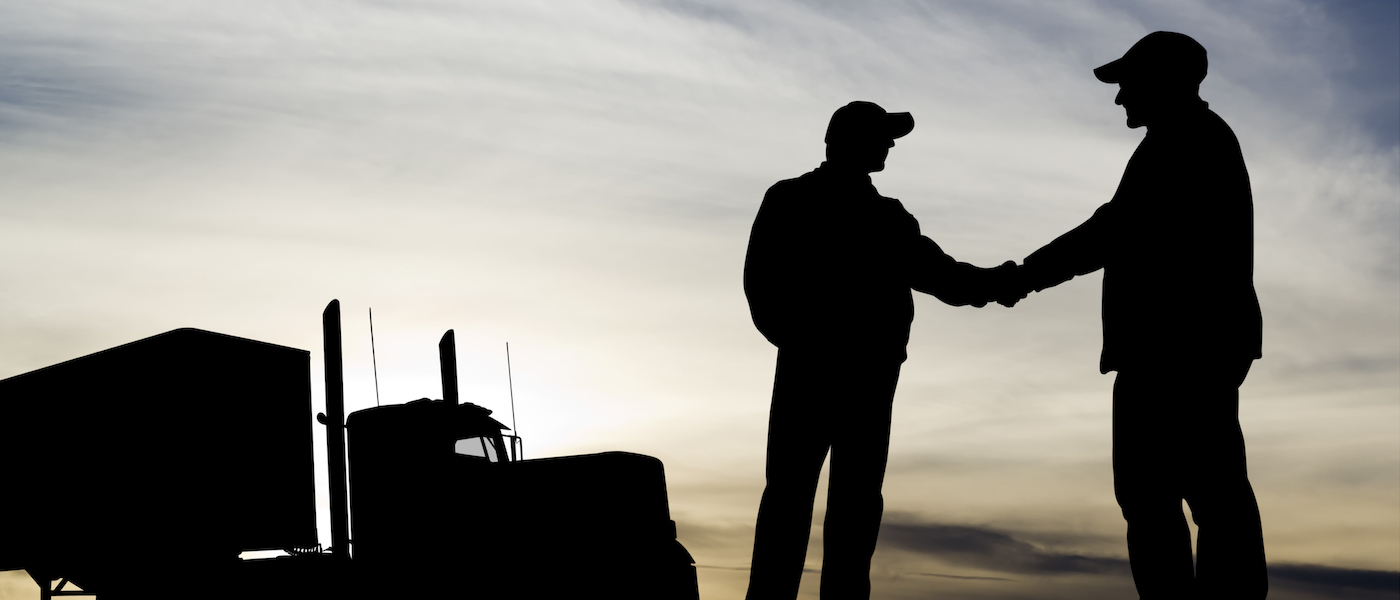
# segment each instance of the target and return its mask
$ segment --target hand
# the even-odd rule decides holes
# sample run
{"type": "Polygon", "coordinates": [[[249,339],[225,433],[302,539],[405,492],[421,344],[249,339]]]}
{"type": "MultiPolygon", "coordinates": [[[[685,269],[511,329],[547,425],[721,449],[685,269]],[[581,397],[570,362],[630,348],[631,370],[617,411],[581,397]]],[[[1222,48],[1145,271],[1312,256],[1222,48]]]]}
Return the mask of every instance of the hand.
{"type": "Polygon", "coordinates": [[[997,303],[1009,308],[1028,296],[1030,289],[1021,270],[1014,261],[1008,261],[993,269],[994,281],[993,289],[994,299],[997,303]]]}

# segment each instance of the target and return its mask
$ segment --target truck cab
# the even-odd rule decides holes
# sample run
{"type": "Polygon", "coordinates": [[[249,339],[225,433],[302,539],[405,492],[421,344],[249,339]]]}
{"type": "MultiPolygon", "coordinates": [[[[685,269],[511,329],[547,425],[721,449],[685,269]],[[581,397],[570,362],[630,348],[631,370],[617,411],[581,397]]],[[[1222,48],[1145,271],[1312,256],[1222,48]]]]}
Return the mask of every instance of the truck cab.
{"type": "Polygon", "coordinates": [[[402,592],[400,585],[418,585],[402,575],[412,572],[452,589],[462,588],[526,598],[589,597],[695,600],[698,596],[693,560],[676,539],[674,522],[670,519],[664,471],[660,460],[640,454],[617,452],[523,460],[518,453],[518,438],[504,435],[505,426],[489,416],[492,411],[470,403],[452,404],[442,400],[422,399],[357,411],[347,418],[352,554],[366,572],[396,573],[396,579],[377,584],[402,592]]]}

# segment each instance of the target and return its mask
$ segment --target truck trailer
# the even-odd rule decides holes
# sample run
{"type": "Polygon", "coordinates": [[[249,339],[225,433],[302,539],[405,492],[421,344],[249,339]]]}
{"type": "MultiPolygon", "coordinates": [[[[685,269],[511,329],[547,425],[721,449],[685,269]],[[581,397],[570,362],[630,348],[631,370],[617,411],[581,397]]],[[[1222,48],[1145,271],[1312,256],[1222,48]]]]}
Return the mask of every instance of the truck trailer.
{"type": "Polygon", "coordinates": [[[369,599],[426,597],[551,599],[573,597],[698,600],[694,561],[678,540],[669,509],[663,464],[655,458],[625,451],[523,460],[518,439],[485,408],[457,399],[454,335],[449,330],[439,347],[444,397],[380,406],[344,415],[339,303],[333,300],[323,314],[327,411],[314,418],[326,431],[331,546],[320,547],[316,527],[309,351],[190,328],[177,329],[0,381],[0,451],[9,484],[0,497],[0,511],[10,523],[0,536],[0,570],[25,569],[41,588],[42,599],[80,593],[106,600],[161,598],[369,599]],[[244,560],[241,552],[283,550],[283,557],[244,560]]]}

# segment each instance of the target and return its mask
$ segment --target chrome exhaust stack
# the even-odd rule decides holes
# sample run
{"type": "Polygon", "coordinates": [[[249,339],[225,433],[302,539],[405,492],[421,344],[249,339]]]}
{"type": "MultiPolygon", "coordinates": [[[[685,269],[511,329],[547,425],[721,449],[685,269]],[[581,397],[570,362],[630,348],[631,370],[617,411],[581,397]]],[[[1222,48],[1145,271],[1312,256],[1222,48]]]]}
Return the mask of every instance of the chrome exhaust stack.
{"type": "Polygon", "coordinates": [[[439,353],[442,389],[442,398],[451,408],[459,405],[457,367],[455,344],[455,335],[454,330],[448,329],[442,337],[438,347],[439,353]]]}
{"type": "Polygon", "coordinates": [[[328,552],[344,558],[350,558],[350,548],[345,426],[344,391],[340,307],[339,300],[332,300],[323,313],[323,337],[326,401],[326,412],[318,416],[318,421],[327,427],[327,460],[330,497],[331,546],[328,552]]]}

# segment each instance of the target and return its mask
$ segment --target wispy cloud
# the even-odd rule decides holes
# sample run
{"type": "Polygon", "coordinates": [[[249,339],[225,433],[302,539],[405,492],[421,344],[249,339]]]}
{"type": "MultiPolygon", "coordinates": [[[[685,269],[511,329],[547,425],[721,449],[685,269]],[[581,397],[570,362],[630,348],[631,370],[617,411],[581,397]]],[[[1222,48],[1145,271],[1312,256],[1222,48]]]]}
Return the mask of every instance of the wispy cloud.
{"type": "Polygon", "coordinates": [[[881,543],[903,550],[928,555],[949,564],[996,572],[1035,575],[1072,574],[1123,574],[1127,568],[1127,559],[1112,557],[1098,557],[1048,550],[1017,538],[1010,533],[989,528],[964,525],[887,522],[881,524],[881,543]]]}
{"type": "Polygon", "coordinates": [[[1342,588],[1395,593],[1400,591],[1400,572],[1394,571],[1351,569],[1302,564],[1270,564],[1269,569],[1270,579],[1287,585],[1320,588],[1342,588]]]}
{"type": "MultiPolygon", "coordinates": [[[[983,526],[887,520],[881,527],[881,547],[922,555],[940,564],[973,569],[977,575],[919,572],[909,574],[967,580],[1013,581],[1018,578],[1067,575],[1093,575],[1118,578],[1130,576],[1128,560],[1122,557],[1092,556],[1052,549],[1029,541],[1047,535],[1012,531],[983,526]],[[986,576],[987,573],[1005,573],[1007,576],[986,576]]],[[[1272,588],[1293,590],[1298,593],[1344,597],[1351,592],[1400,592],[1400,571],[1353,569],[1311,564],[1273,563],[1268,568],[1272,588]]]]}
{"type": "MultiPolygon", "coordinates": [[[[774,350],[753,330],[739,283],[748,228],[765,187],[813,168],[822,159],[821,133],[833,108],[860,97],[914,113],[918,124],[876,180],[882,192],[902,199],[928,234],[959,258],[984,265],[1021,257],[1081,221],[1110,196],[1141,132],[1126,130],[1112,90],[1089,73],[1153,29],[1190,32],[1212,53],[1203,95],[1240,135],[1256,195],[1256,283],[1264,305],[1266,350],[1245,387],[1241,410],[1272,559],[1386,573],[1400,564],[1397,463],[1400,380],[1400,151],[1396,145],[1395,3],[1292,0],[1134,2],[714,0],[397,2],[245,0],[236,4],[56,0],[0,4],[0,365],[4,377],[180,326],[195,326],[316,350],[316,312],[333,296],[345,301],[350,409],[374,405],[364,307],[375,306],[383,396],[396,402],[435,393],[433,345],[444,328],[457,328],[466,396],[498,410],[507,399],[502,343],[512,341],[520,422],[533,453],[638,450],[666,460],[673,507],[707,565],[744,565],[763,476],[764,429],[774,350]]],[[[886,539],[903,553],[982,570],[967,577],[1108,579],[1122,573],[1109,458],[1109,379],[1097,374],[1099,281],[1092,276],[1031,297],[1015,309],[953,309],[922,298],[899,396],[886,499],[892,513],[935,514],[929,521],[892,522],[886,539]],[[1088,538],[1059,542],[1029,534],[1074,521],[1088,538]]],[[[920,581],[957,582],[935,564],[920,581]]],[[[1280,566],[1279,580],[1312,576],[1280,566]]]]}

